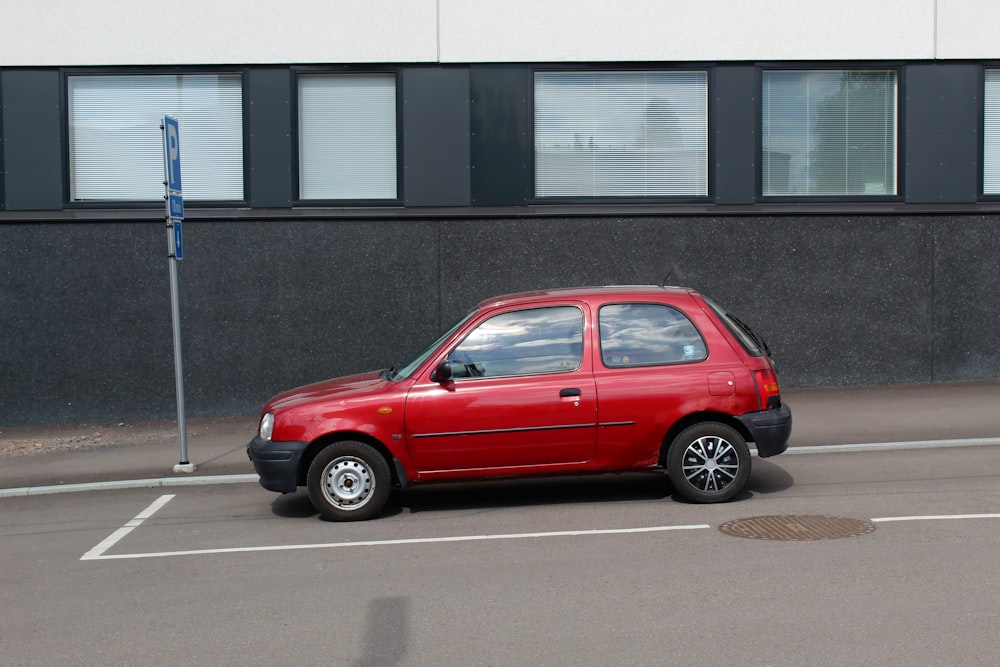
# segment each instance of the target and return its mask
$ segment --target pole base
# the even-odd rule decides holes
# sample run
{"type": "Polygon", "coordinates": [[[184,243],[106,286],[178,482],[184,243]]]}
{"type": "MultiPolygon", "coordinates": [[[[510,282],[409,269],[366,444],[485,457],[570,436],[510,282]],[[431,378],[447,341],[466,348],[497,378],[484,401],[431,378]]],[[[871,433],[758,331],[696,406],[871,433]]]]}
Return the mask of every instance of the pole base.
{"type": "Polygon", "coordinates": [[[177,464],[173,467],[173,473],[193,473],[196,468],[194,464],[190,463],[186,463],[182,462],[177,464]]]}

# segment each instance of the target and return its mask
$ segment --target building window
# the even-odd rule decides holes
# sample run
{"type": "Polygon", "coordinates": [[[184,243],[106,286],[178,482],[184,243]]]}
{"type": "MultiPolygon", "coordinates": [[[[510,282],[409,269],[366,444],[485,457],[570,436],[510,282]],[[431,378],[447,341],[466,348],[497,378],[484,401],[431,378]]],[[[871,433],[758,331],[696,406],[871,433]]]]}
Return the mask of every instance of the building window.
{"type": "Polygon", "coordinates": [[[397,199],[397,137],[396,78],[394,74],[303,74],[298,77],[299,181],[299,197],[303,200],[364,200],[397,199]]]}
{"type": "Polygon", "coordinates": [[[242,74],[229,74],[74,76],[68,76],[70,200],[74,202],[125,201],[162,201],[164,193],[163,141],[160,126],[163,114],[179,119],[183,194],[186,201],[240,201],[244,199],[242,74]]]}
{"type": "Polygon", "coordinates": [[[601,72],[535,72],[534,83],[535,196],[540,197],[635,197],[706,196],[708,192],[708,79],[706,71],[661,72],[605,71],[601,72]]]}
{"type": "Polygon", "coordinates": [[[897,191],[897,72],[893,70],[816,70],[810,71],[764,71],[762,77],[762,194],[766,196],[853,196],[895,195],[897,191]]]}
{"type": "Polygon", "coordinates": [[[987,195],[1000,195],[1000,68],[985,71],[984,116],[984,161],[983,192],[987,195]]]}

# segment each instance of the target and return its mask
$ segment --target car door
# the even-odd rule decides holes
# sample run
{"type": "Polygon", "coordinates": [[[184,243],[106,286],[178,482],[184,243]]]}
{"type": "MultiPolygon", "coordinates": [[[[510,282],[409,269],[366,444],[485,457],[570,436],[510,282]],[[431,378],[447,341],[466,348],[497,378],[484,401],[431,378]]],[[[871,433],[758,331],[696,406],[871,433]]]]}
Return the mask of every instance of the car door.
{"type": "Polygon", "coordinates": [[[415,467],[422,473],[469,471],[584,462],[592,457],[596,441],[596,394],[585,337],[585,312],[582,303],[510,309],[485,315],[460,342],[436,358],[437,363],[448,360],[451,378],[436,382],[428,372],[416,381],[407,398],[405,423],[408,447],[415,467]]]}
{"type": "MultiPolygon", "coordinates": [[[[599,420],[601,424],[598,446],[602,456],[616,467],[636,467],[655,464],[658,458],[663,436],[675,421],[686,414],[710,410],[718,406],[710,400],[708,349],[705,339],[686,314],[676,307],[661,303],[607,303],[598,310],[599,348],[594,372],[600,397],[599,420]]],[[[731,393],[731,388],[724,380],[720,383],[731,393]]]]}

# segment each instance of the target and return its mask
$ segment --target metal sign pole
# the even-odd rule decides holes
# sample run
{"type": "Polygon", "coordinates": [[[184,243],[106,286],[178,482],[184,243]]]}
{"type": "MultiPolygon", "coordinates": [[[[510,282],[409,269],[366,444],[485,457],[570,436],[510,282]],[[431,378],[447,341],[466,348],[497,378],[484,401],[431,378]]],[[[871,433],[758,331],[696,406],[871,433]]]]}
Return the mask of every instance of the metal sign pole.
{"type": "MultiPolygon", "coordinates": [[[[174,472],[194,472],[194,466],[188,459],[183,376],[179,303],[179,296],[177,262],[176,256],[172,255],[168,258],[169,265],[172,321],[176,396],[177,400],[177,414],[180,448],[180,462],[174,466],[174,472]]],[[[168,224],[167,234],[170,239],[168,242],[173,246],[173,224],[168,224]]]]}
{"type": "Polygon", "coordinates": [[[179,135],[179,126],[177,120],[164,115],[161,127],[163,134],[164,149],[166,220],[171,305],[177,415],[180,446],[180,461],[173,469],[175,473],[194,473],[195,466],[188,459],[184,392],[177,262],[183,258],[182,231],[182,221],[184,214],[181,181],[179,135]]]}

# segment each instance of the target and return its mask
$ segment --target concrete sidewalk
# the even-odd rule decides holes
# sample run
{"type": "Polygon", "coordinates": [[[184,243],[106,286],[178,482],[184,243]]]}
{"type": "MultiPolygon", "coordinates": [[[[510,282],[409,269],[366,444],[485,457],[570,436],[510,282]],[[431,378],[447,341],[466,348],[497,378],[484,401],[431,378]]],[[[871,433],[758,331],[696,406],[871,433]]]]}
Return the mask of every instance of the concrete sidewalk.
{"type": "MultiPolygon", "coordinates": [[[[179,441],[175,423],[167,422],[131,426],[106,426],[103,433],[93,433],[95,426],[73,426],[17,429],[0,427],[0,441],[23,443],[16,452],[0,454],[0,490],[98,483],[161,480],[166,485],[183,482],[194,483],[253,482],[255,477],[244,449],[256,431],[256,415],[212,420],[188,420],[188,459],[195,467],[194,473],[174,473],[173,468],[179,461],[179,441]],[[89,432],[82,446],[74,448],[71,433],[89,432]],[[34,445],[31,438],[58,440],[59,446],[34,445]],[[116,429],[112,439],[104,433],[116,429]]],[[[1000,382],[976,382],[877,387],[784,390],[783,397],[792,409],[794,423],[791,444],[792,449],[825,445],[971,440],[1000,441],[1000,382]]]]}
{"type": "Polygon", "coordinates": [[[175,480],[201,478],[236,475],[252,475],[254,471],[245,451],[257,428],[256,415],[219,419],[193,419],[187,421],[187,460],[195,466],[194,473],[174,473],[174,466],[180,462],[179,434],[175,421],[112,425],[79,425],[46,427],[0,428],[0,441],[16,451],[0,454],[0,490],[4,489],[147,479],[175,480]]]}

